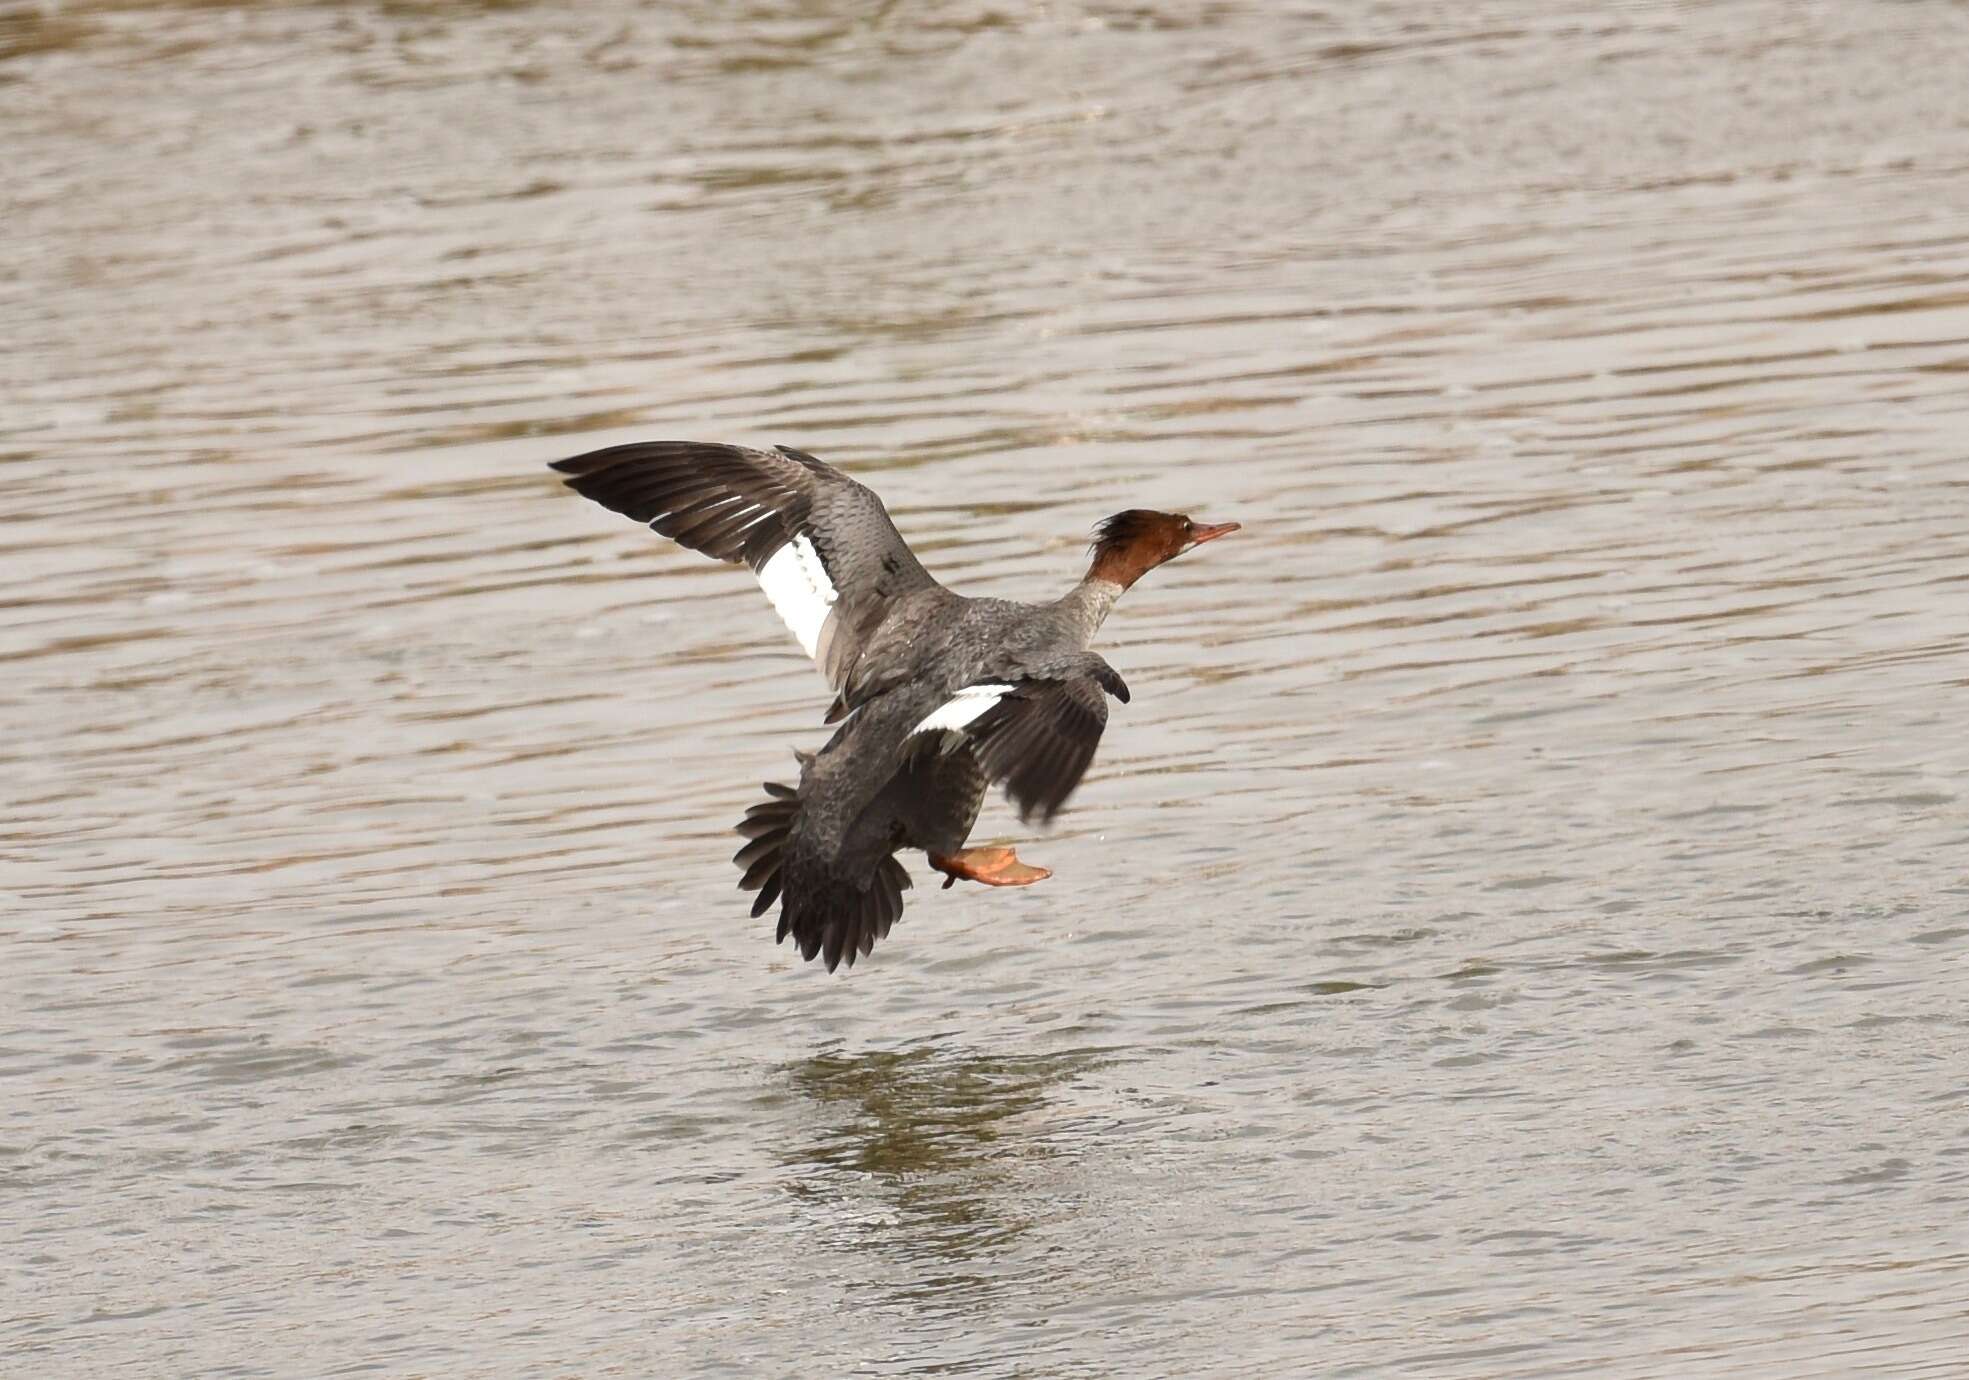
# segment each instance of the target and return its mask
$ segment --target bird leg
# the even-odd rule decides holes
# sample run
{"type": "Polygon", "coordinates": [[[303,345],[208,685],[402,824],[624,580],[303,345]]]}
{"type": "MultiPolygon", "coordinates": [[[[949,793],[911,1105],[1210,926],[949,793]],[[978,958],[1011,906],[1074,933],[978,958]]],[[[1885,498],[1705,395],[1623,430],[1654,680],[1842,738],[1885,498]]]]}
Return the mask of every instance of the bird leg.
{"type": "Polygon", "coordinates": [[[1051,876],[1050,870],[1021,863],[1011,847],[981,847],[964,849],[950,856],[930,852],[927,856],[932,867],[947,874],[943,889],[948,889],[960,878],[977,881],[991,886],[1020,886],[1032,884],[1051,876]]]}

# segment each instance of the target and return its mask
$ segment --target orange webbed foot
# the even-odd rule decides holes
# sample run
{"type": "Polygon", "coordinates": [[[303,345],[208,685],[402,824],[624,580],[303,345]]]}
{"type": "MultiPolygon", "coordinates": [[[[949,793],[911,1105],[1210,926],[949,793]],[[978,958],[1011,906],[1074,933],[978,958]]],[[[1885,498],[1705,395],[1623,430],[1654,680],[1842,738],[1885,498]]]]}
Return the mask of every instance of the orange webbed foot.
{"type": "Polygon", "coordinates": [[[966,848],[952,855],[929,854],[930,866],[946,873],[945,890],[961,878],[995,886],[1026,886],[1052,876],[1049,869],[1029,865],[1020,861],[1011,847],[966,848]]]}

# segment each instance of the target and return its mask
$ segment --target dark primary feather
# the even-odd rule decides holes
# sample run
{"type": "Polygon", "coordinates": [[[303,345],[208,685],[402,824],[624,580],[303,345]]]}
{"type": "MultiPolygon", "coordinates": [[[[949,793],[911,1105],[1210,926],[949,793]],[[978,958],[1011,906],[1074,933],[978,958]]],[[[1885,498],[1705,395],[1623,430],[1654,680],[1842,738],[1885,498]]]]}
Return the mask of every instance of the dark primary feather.
{"type": "Polygon", "coordinates": [[[810,455],[782,446],[771,452],[729,445],[691,442],[641,442],[607,448],[551,463],[580,494],[705,554],[758,569],[785,540],[802,531],[812,538],[844,599],[880,583],[891,593],[934,583],[898,533],[880,500],[871,490],[810,455]]]}
{"type": "Polygon", "coordinates": [[[970,738],[982,767],[992,781],[1002,781],[1022,820],[1050,822],[1078,786],[1093,759],[1107,720],[1106,692],[1126,702],[1128,690],[1118,675],[1107,669],[1105,676],[1083,675],[1060,680],[1023,680],[970,727],[970,738]]]}
{"type": "Polygon", "coordinates": [[[816,655],[830,682],[840,689],[864,638],[878,623],[891,601],[913,591],[938,587],[896,529],[877,494],[809,454],[782,446],[771,452],[722,444],[664,441],[618,445],[552,463],[576,492],[698,552],[760,571],[786,543],[803,534],[811,543],[839,598],[816,655]]]}

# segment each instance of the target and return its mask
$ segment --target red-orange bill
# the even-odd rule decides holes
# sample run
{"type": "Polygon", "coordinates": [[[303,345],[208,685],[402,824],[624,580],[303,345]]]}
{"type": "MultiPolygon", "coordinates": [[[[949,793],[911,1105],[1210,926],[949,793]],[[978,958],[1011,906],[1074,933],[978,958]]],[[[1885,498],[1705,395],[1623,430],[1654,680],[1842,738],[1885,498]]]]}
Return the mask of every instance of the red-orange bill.
{"type": "Polygon", "coordinates": [[[1220,524],[1193,524],[1190,537],[1194,543],[1199,544],[1227,535],[1240,529],[1241,524],[1235,522],[1220,524]]]}

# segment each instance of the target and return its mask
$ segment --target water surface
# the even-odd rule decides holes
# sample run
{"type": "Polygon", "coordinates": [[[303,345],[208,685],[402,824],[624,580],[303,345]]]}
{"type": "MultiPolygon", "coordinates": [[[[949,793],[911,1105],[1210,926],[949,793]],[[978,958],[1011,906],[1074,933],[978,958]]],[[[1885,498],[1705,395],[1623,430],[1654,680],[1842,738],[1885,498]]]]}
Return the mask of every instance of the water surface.
{"type": "Polygon", "coordinates": [[[1963,695],[1969,636],[1969,153],[1962,5],[1467,5],[830,5],[88,5],[0,10],[0,122],[4,122],[0,600],[0,1349],[39,1375],[656,1374],[1940,1376],[1956,1370],[1969,1277],[1969,884],[1963,695]],[[1173,506],[1246,529],[1149,577],[1109,621],[1103,649],[1135,689],[1061,826],[1033,839],[996,803],[980,826],[1057,875],[1021,893],[919,886],[893,937],[846,978],[797,964],[733,891],[731,823],[821,735],[825,690],[743,573],[686,555],[558,489],[548,458],[663,435],[806,447],[877,486],[932,570],[965,592],[1048,598],[1078,574],[1091,524],[1121,506],[1173,506]]]}

